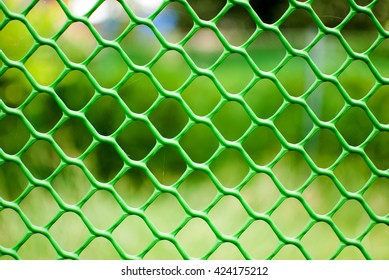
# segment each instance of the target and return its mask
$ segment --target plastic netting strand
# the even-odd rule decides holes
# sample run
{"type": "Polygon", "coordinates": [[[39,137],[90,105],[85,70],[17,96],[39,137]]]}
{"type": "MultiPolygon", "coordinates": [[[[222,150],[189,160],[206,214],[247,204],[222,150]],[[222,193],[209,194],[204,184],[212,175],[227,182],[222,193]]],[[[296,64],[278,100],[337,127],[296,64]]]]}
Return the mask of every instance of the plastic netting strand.
{"type": "Polygon", "coordinates": [[[209,10],[218,10],[212,15],[204,13],[204,6],[194,1],[110,1],[50,1],[1,1],[0,46],[0,258],[78,259],[82,258],[151,259],[265,259],[288,258],[294,259],[389,258],[389,176],[388,67],[389,41],[388,18],[382,15],[389,4],[385,1],[340,1],[347,10],[343,15],[328,9],[335,1],[285,1],[285,9],[272,21],[262,19],[254,8],[256,1],[230,0],[209,4],[209,10]]]}

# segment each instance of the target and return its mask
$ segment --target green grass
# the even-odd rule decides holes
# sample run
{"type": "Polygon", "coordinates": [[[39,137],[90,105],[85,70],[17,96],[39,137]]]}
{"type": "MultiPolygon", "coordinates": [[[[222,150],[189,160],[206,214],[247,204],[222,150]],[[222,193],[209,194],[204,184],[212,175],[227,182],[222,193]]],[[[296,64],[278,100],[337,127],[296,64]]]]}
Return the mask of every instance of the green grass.
{"type": "MultiPolygon", "coordinates": [[[[167,193],[155,194],[153,184],[143,175],[141,180],[135,173],[127,174],[114,187],[113,191],[99,190],[96,193],[80,171],[74,168],[73,172],[61,173],[52,183],[53,189],[60,197],[62,201],[71,205],[81,205],[82,212],[94,228],[102,230],[112,230],[112,226],[122,217],[127,217],[113,231],[112,236],[125,252],[132,257],[141,256],[146,259],[178,259],[182,258],[176,248],[168,241],[157,241],[144,220],[136,215],[127,215],[114,198],[112,191],[130,207],[142,209],[153,226],[159,233],[172,234],[188,255],[194,258],[200,258],[206,256],[210,259],[244,259],[240,251],[232,244],[226,243],[217,248],[217,238],[214,232],[205,221],[199,218],[193,218],[182,228],[188,216],[176,197],[167,193]],[[85,196],[89,197],[85,204],[81,203],[85,196]]],[[[260,259],[269,258],[275,251],[280,250],[273,258],[277,259],[299,259],[304,257],[297,248],[291,245],[283,246],[280,240],[266,222],[261,220],[253,220],[236,197],[227,195],[219,200],[215,199],[219,194],[214,185],[200,173],[187,178],[192,184],[184,183],[178,187],[178,192],[190,209],[208,212],[210,221],[220,233],[230,236],[235,236],[251,258],[260,259]],[[253,223],[242,233],[242,227],[249,221],[253,223]],[[211,209],[207,209],[209,205],[214,205],[211,209]]],[[[92,236],[88,229],[78,215],[72,212],[65,212],[59,217],[60,208],[48,190],[42,187],[34,187],[19,204],[20,208],[33,225],[47,228],[50,234],[63,250],[70,252],[78,252],[81,259],[119,259],[120,256],[109,241],[102,237],[93,239],[85,249],[83,244],[92,236]]],[[[274,183],[268,175],[259,173],[250,180],[239,192],[249,210],[259,214],[268,214],[284,236],[301,238],[301,234],[311,220],[299,200],[282,196],[274,183]],[[273,213],[275,202],[283,199],[282,203],[273,213]]],[[[7,248],[23,245],[18,250],[19,256],[24,259],[51,259],[59,257],[46,237],[40,234],[34,234],[23,244],[19,243],[29,232],[17,213],[13,210],[7,208],[0,211],[0,244],[7,248]]],[[[327,259],[334,256],[335,251],[342,245],[328,223],[318,222],[302,237],[301,243],[313,259],[327,259]]],[[[332,181],[325,177],[319,177],[302,192],[302,196],[310,207],[318,214],[329,215],[342,197],[332,181]]],[[[370,220],[360,204],[354,200],[349,200],[331,217],[334,222],[347,237],[352,238],[360,236],[368,227],[370,220]]],[[[371,256],[378,259],[388,259],[389,251],[386,245],[389,235],[388,227],[384,224],[377,224],[362,238],[362,243],[371,256]]],[[[370,187],[363,197],[377,215],[385,216],[389,211],[387,200],[388,181],[382,178],[370,187]]],[[[284,168],[282,176],[290,178],[287,182],[301,181],[301,170],[298,164],[293,168],[284,168]]],[[[347,247],[336,258],[354,259],[363,257],[360,251],[355,248],[347,247]]],[[[362,184],[367,180],[358,173],[353,173],[353,181],[357,184],[362,184]]],[[[2,187],[7,180],[7,174],[2,174],[2,187]]],[[[227,180],[230,170],[225,170],[223,180],[227,180]]],[[[11,200],[3,192],[2,199],[11,200]]]]}

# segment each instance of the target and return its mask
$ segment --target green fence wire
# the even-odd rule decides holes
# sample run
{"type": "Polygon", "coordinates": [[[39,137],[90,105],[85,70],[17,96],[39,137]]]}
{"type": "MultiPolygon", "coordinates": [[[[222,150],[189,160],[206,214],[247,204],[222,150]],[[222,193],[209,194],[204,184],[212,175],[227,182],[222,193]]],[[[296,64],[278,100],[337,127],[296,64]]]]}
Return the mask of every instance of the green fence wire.
{"type": "MultiPolygon", "coordinates": [[[[123,259],[166,258],[200,259],[351,258],[389,258],[389,211],[387,207],[389,182],[387,101],[389,81],[386,65],[389,37],[388,22],[382,21],[383,1],[345,1],[346,11],[342,17],[321,13],[317,7],[322,2],[289,0],[277,20],[270,23],[259,17],[253,8],[254,1],[236,0],[221,1],[215,14],[206,18],[202,15],[203,7],[194,1],[160,1],[151,13],[143,14],[136,9],[135,1],[98,1],[82,13],[73,12],[70,1],[32,1],[1,1],[0,100],[0,255],[2,259],[41,258],[73,259],[86,258],[119,258],[123,259]],[[102,30],[92,19],[102,5],[116,7],[108,11],[121,19],[123,28],[102,30]],[[191,23],[179,22],[181,35],[176,38],[158,22],[168,12],[177,13],[179,7],[191,23]],[[373,28],[357,30],[356,44],[343,31],[359,16],[373,28]],[[243,16],[225,22],[233,27],[250,21],[235,33],[226,33],[222,23],[237,8],[243,16]],[[289,31],[283,28],[289,19],[301,17],[307,28],[289,31]],[[213,59],[201,60],[201,53],[192,50],[199,48],[209,52],[216,43],[220,51],[213,59]],[[83,78],[90,87],[80,87],[71,75],[83,78]],[[137,29],[143,35],[132,41],[125,39],[137,29]],[[336,50],[322,44],[329,37],[337,44],[336,50]],[[193,40],[205,29],[210,35],[201,41],[193,40]],[[280,53],[267,46],[276,41],[284,51],[280,53]],[[72,50],[61,39],[71,33],[72,50]],[[279,58],[271,67],[263,66],[262,61],[273,60],[279,58]],[[304,46],[295,44],[296,39],[303,38],[304,46]],[[355,65],[362,66],[345,78],[355,65]],[[186,96],[196,82],[191,99],[186,96]],[[150,54],[146,62],[139,61],[146,53],[150,54]],[[374,36],[369,43],[365,33],[374,36]],[[264,81],[273,87],[260,87],[264,81]],[[158,46],[150,55],[154,42],[158,46]],[[328,71],[327,66],[334,65],[333,71],[328,71]],[[214,92],[219,98],[210,98],[214,92]]],[[[336,1],[321,1],[330,6],[336,1]]]]}

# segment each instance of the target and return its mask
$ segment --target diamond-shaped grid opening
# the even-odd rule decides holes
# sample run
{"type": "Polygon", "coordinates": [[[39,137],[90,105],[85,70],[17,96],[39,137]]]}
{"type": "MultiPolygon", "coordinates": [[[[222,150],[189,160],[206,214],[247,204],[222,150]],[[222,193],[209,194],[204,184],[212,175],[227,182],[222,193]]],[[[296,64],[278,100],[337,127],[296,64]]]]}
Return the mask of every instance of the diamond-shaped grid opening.
{"type": "Polygon", "coordinates": [[[263,173],[259,173],[250,179],[250,180],[243,188],[240,192],[245,201],[246,201],[255,212],[260,213],[264,213],[271,209],[280,197],[280,193],[277,187],[269,175],[263,173]]]}
{"type": "Polygon", "coordinates": [[[275,124],[277,128],[289,143],[298,143],[303,140],[306,135],[312,129],[313,125],[312,121],[306,111],[301,105],[297,104],[291,104],[276,118],[275,124]],[[293,127],[293,129],[289,128],[293,127]]]}
{"type": "Polygon", "coordinates": [[[263,221],[259,220],[253,222],[243,233],[239,238],[239,242],[242,246],[248,253],[252,259],[256,259],[261,260],[268,258],[270,254],[274,251],[279,243],[279,241],[277,237],[269,225],[263,221]]]}
{"type": "Polygon", "coordinates": [[[207,68],[214,64],[223,52],[224,48],[221,42],[212,29],[204,27],[200,29],[185,43],[184,48],[187,54],[188,54],[198,67],[207,68]]]}
{"type": "Polygon", "coordinates": [[[86,241],[89,236],[89,231],[81,219],[77,214],[71,212],[67,212],[62,215],[50,228],[50,233],[52,237],[56,240],[62,249],[68,251],[73,252],[80,248],[86,241]]]}
{"type": "Polygon", "coordinates": [[[389,228],[387,224],[376,224],[369,232],[362,241],[362,244],[366,249],[372,257],[373,259],[380,260],[387,260],[389,257],[388,245],[389,235],[389,228]]]}
{"type": "Polygon", "coordinates": [[[174,245],[170,242],[166,240],[161,240],[155,244],[152,248],[143,258],[145,260],[182,260],[183,258],[180,253],[174,245]]]}
{"type": "Polygon", "coordinates": [[[379,122],[383,124],[389,124],[389,110],[387,110],[387,108],[386,104],[389,104],[389,85],[383,85],[370,97],[367,103],[368,106],[371,111],[379,122]]]}
{"type": "Polygon", "coordinates": [[[316,80],[315,75],[312,69],[306,60],[300,57],[294,57],[288,61],[281,69],[277,74],[277,77],[283,86],[291,96],[300,96],[304,94],[311,86],[316,80]],[[302,77],[298,79],[295,78],[302,77]]]}
{"type": "Polygon", "coordinates": [[[307,103],[312,110],[318,118],[322,121],[329,121],[333,119],[338,114],[345,104],[343,97],[337,88],[333,83],[329,82],[324,82],[319,85],[309,96],[307,100],[307,103]]]}
{"type": "Polygon", "coordinates": [[[224,195],[218,202],[211,210],[208,215],[213,225],[214,225],[224,234],[229,235],[233,235],[240,231],[247,221],[248,215],[246,211],[243,207],[239,200],[235,197],[230,195],[224,195]]]}
{"type": "Polygon", "coordinates": [[[86,202],[82,207],[82,211],[85,216],[90,220],[94,227],[105,230],[111,227],[119,218],[123,212],[115,199],[110,192],[103,190],[99,190],[92,195],[86,202]]]}
{"type": "Polygon", "coordinates": [[[317,214],[323,215],[331,211],[336,204],[337,204],[341,197],[340,193],[333,181],[327,176],[321,175],[316,178],[304,191],[302,195],[305,200],[313,210],[317,214]]]}
{"type": "Polygon", "coordinates": [[[196,124],[192,126],[180,140],[180,144],[181,146],[193,161],[200,163],[208,161],[210,157],[214,154],[219,145],[218,140],[212,131],[207,125],[203,124],[196,124]]]}
{"type": "Polygon", "coordinates": [[[303,49],[308,46],[318,33],[318,28],[315,22],[309,12],[303,9],[297,9],[287,17],[282,23],[280,27],[280,30],[287,40],[290,45],[294,48],[299,49],[303,49]]]}
{"type": "Polygon", "coordinates": [[[254,162],[259,165],[265,165],[271,162],[281,150],[281,145],[278,140],[277,136],[274,133],[271,128],[264,126],[260,126],[250,133],[250,135],[243,141],[242,145],[245,150],[254,162]]]}
{"type": "Polygon", "coordinates": [[[79,256],[81,260],[119,260],[120,258],[119,254],[118,253],[110,241],[103,237],[98,237],[94,239],[93,239],[91,243],[89,243],[87,247],[83,249],[83,250],[79,256]]]}
{"type": "Polygon", "coordinates": [[[171,185],[175,183],[179,179],[186,169],[187,167],[186,163],[179,152],[175,148],[168,146],[164,146],[148,161],[147,165],[150,170],[154,175],[160,183],[167,185],[171,185]]]}
{"type": "Polygon", "coordinates": [[[216,77],[222,85],[227,92],[235,94],[241,92],[249,83],[254,77],[254,73],[250,66],[244,57],[239,54],[233,53],[220,63],[214,72],[216,77]],[[239,71],[235,70],[239,69],[239,71]]]}
{"type": "Polygon", "coordinates": [[[23,58],[33,45],[35,41],[26,27],[23,23],[17,20],[13,20],[3,27],[0,33],[0,48],[9,59],[16,60],[23,58]]]}
{"type": "Polygon", "coordinates": [[[20,167],[16,163],[10,162],[5,162],[0,165],[0,185],[2,186],[0,189],[0,197],[6,200],[11,201],[15,199],[23,192],[27,185],[28,181],[20,167]]]}
{"type": "Polygon", "coordinates": [[[0,211],[0,233],[1,231],[0,240],[0,244],[5,247],[11,248],[17,244],[24,237],[27,232],[26,226],[25,225],[17,212],[11,209],[6,208],[0,211]]]}
{"type": "Polygon", "coordinates": [[[374,212],[376,214],[381,216],[385,216],[389,215],[389,178],[382,177],[375,180],[373,184],[367,189],[363,196],[365,200],[374,212]]]}
{"type": "Polygon", "coordinates": [[[332,131],[328,129],[319,129],[307,142],[304,147],[309,156],[311,157],[317,166],[325,168],[331,166],[336,160],[340,155],[342,151],[342,146],[338,139],[332,131]]]}
{"type": "Polygon", "coordinates": [[[353,246],[348,246],[344,248],[336,258],[335,260],[365,260],[365,258],[362,253],[357,247],[353,246]]]}
{"type": "Polygon", "coordinates": [[[153,21],[154,25],[167,41],[174,43],[181,41],[184,37],[189,32],[193,25],[193,20],[191,16],[188,12],[186,8],[180,3],[176,2],[168,5],[161,11],[153,21]]]}
{"type": "Polygon", "coordinates": [[[58,96],[65,104],[69,109],[74,110],[79,110],[83,108],[89,101],[93,95],[95,91],[93,86],[83,72],[76,70],[72,70],[61,80],[55,88],[55,90],[58,96]]]}
{"type": "Polygon", "coordinates": [[[86,176],[80,167],[73,165],[68,165],[57,175],[51,183],[53,188],[65,203],[71,204],[75,205],[84,197],[90,188],[91,184],[86,176]]]}
{"type": "MultiPolygon", "coordinates": [[[[386,59],[388,51],[389,51],[389,39],[387,38],[380,43],[369,56],[372,62],[382,76],[386,78],[389,78],[389,63],[388,59],[386,59]]],[[[389,25],[387,29],[389,30],[389,25]]]]}
{"type": "Polygon", "coordinates": [[[245,92],[244,98],[246,102],[253,111],[257,117],[265,119],[270,118],[280,107],[284,100],[283,96],[275,84],[271,80],[267,79],[260,79],[246,94],[245,92]]]}
{"type": "Polygon", "coordinates": [[[38,140],[32,144],[26,152],[22,155],[22,160],[25,165],[32,174],[34,176],[39,179],[44,179],[51,175],[54,170],[56,169],[60,162],[60,159],[56,152],[50,143],[44,140],[38,140]]]}
{"type": "Polygon", "coordinates": [[[146,25],[137,25],[120,41],[120,45],[124,51],[129,57],[132,62],[139,65],[144,65],[150,62],[155,56],[161,48],[159,41],[156,37],[152,30],[146,25]]]}
{"type": "Polygon", "coordinates": [[[130,10],[137,16],[142,18],[146,18],[151,16],[160,7],[163,2],[163,0],[155,0],[151,1],[125,1],[130,10]]]}
{"type": "Polygon", "coordinates": [[[174,231],[183,221],[186,215],[185,212],[175,196],[166,193],[162,193],[153,201],[151,205],[147,207],[145,213],[150,222],[155,225],[158,230],[162,232],[168,233],[174,231]]]}
{"type": "Polygon", "coordinates": [[[208,115],[215,107],[219,102],[221,98],[220,93],[218,89],[212,81],[211,79],[205,76],[199,76],[193,81],[185,89],[182,94],[182,96],[185,102],[196,115],[203,116],[208,115]]]}
{"type": "Polygon", "coordinates": [[[370,222],[370,218],[364,209],[358,201],[354,200],[347,200],[342,206],[339,210],[338,209],[332,218],[336,225],[344,235],[350,238],[354,238],[358,236],[366,229],[370,222]]]}
{"type": "Polygon", "coordinates": [[[213,200],[217,194],[217,190],[210,178],[205,172],[199,171],[193,171],[181,184],[178,190],[182,198],[184,199],[191,209],[200,211],[208,207],[213,200]]]}
{"type": "Polygon", "coordinates": [[[302,253],[299,248],[293,245],[289,244],[290,245],[284,245],[281,249],[276,255],[273,259],[274,260],[304,260],[306,259],[302,253]]]}
{"type": "Polygon", "coordinates": [[[57,43],[60,48],[65,54],[67,58],[76,63],[79,63],[85,60],[92,52],[96,48],[97,44],[96,40],[94,36],[89,29],[84,23],[80,22],[73,22],[61,35],[58,39],[57,43]],[[79,44],[80,41],[83,44],[79,44]]]}
{"type": "Polygon", "coordinates": [[[113,146],[107,143],[101,143],[91,151],[84,160],[85,165],[91,172],[96,179],[101,182],[107,182],[114,178],[123,166],[123,161],[113,146]]]}
{"type": "Polygon", "coordinates": [[[94,77],[99,84],[103,87],[108,88],[112,88],[121,80],[128,70],[128,66],[127,65],[121,56],[118,51],[110,47],[101,49],[94,58],[89,63],[87,67],[89,71],[94,77]]]}
{"type": "Polygon", "coordinates": [[[91,144],[93,137],[90,132],[81,119],[73,117],[71,117],[64,122],[55,132],[53,136],[55,141],[61,148],[64,153],[68,156],[73,157],[77,157],[81,155],[87,148],[91,144]]]}
{"type": "Polygon", "coordinates": [[[240,251],[234,244],[227,242],[225,242],[220,245],[217,249],[208,259],[209,260],[245,260],[245,258],[240,251]]]}
{"type": "Polygon", "coordinates": [[[15,260],[15,258],[9,255],[3,254],[0,256],[0,260],[15,260]]]}
{"type": "Polygon", "coordinates": [[[29,11],[26,17],[28,21],[39,35],[44,37],[49,38],[56,34],[63,25],[67,18],[61,7],[57,1],[37,1],[33,8],[29,11]]]}
{"type": "Polygon", "coordinates": [[[15,154],[20,151],[30,138],[30,134],[28,130],[19,117],[15,115],[5,115],[5,117],[0,120],[0,148],[5,152],[11,154],[15,154]]]}
{"type": "Polygon", "coordinates": [[[330,259],[334,254],[339,246],[340,243],[338,238],[331,227],[331,226],[324,222],[319,222],[314,225],[304,236],[301,242],[303,246],[307,251],[311,257],[311,258],[316,259],[322,259],[320,260],[330,259]]]}
{"type": "Polygon", "coordinates": [[[384,1],[380,1],[376,2],[372,9],[372,11],[378,20],[381,24],[382,27],[387,31],[389,31],[389,21],[388,23],[389,17],[389,5],[384,1]]]}
{"type": "Polygon", "coordinates": [[[120,224],[114,231],[112,235],[114,239],[118,242],[121,248],[129,254],[133,255],[137,255],[141,253],[151,242],[153,238],[153,234],[147,226],[144,220],[137,216],[133,215],[128,217],[123,221],[120,224]]]}
{"type": "Polygon", "coordinates": [[[318,67],[322,73],[328,74],[332,74],[338,70],[341,67],[348,57],[348,55],[339,40],[335,35],[326,35],[320,39],[313,47],[309,52],[310,57],[313,61],[318,67]]]}
{"type": "Polygon", "coordinates": [[[39,226],[45,226],[55,216],[59,209],[58,205],[54,199],[51,194],[46,188],[40,187],[36,187],[31,190],[27,196],[22,200],[20,204],[20,208],[33,224],[39,226]]]}
{"type": "Polygon", "coordinates": [[[337,121],[336,126],[337,129],[347,142],[349,145],[356,146],[360,145],[368,136],[371,132],[373,128],[372,122],[371,121],[364,110],[358,107],[352,107],[337,121]]]}
{"type": "Polygon", "coordinates": [[[372,2],[372,0],[354,0],[355,2],[356,3],[360,6],[366,6],[372,2]]]}
{"type": "Polygon", "coordinates": [[[128,16],[119,2],[114,0],[105,0],[97,9],[93,12],[89,18],[90,21],[99,33],[103,38],[109,40],[113,40],[117,38],[123,31],[130,22],[128,16]]]}
{"type": "Polygon", "coordinates": [[[368,15],[363,13],[358,13],[352,17],[342,29],[341,32],[342,35],[355,52],[361,53],[366,51],[374,42],[378,36],[378,32],[374,24],[368,15]]]}
{"type": "Polygon", "coordinates": [[[138,208],[145,204],[146,202],[153,193],[155,189],[153,184],[148,176],[141,169],[133,167],[124,174],[120,179],[114,186],[115,190],[121,197],[128,206],[138,208]]]}
{"type": "Polygon", "coordinates": [[[287,0],[280,0],[276,1],[268,0],[263,0],[261,1],[250,1],[250,4],[262,21],[269,24],[276,23],[274,22],[278,21],[288,8],[289,6],[289,1],[287,0]]]}
{"type": "Polygon", "coordinates": [[[247,163],[241,153],[237,150],[232,148],[228,148],[221,153],[212,163],[210,167],[212,171],[222,185],[227,188],[234,188],[242,182],[242,181],[247,175],[249,171],[249,167],[247,163]]]}
{"type": "Polygon", "coordinates": [[[275,32],[271,31],[265,31],[260,33],[258,37],[251,43],[247,49],[248,53],[254,61],[260,70],[266,71],[270,71],[274,69],[279,64],[286,54],[286,49],[275,32]]]}
{"type": "Polygon", "coordinates": [[[216,242],[216,238],[214,232],[210,228],[208,224],[203,220],[199,218],[194,218],[187,223],[184,228],[180,230],[176,236],[177,240],[184,249],[188,255],[194,258],[201,258],[213,247],[216,242]]]}
{"type": "Polygon", "coordinates": [[[117,142],[130,158],[134,160],[140,160],[146,157],[156,144],[156,140],[149,127],[142,121],[132,121],[122,130],[117,138],[117,142]]]}
{"type": "Polygon", "coordinates": [[[18,254],[21,259],[28,260],[45,260],[56,259],[58,255],[54,248],[48,239],[44,235],[36,233],[30,236],[26,242],[18,249],[18,254]]]}
{"type": "Polygon", "coordinates": [[[152,66],[151,70],[154,75],[161,85],[167,90],[176,90],[181,87],[184,82],[186,81],[190,74],[191,70],[186,61],[180,53],[174,50],[170,50],[163,54],[163,56],[152,66]]]}
{"type": "Polygon", "coordinates": [[[32,89],[31,85],[25,76],[22,71],[16,68],[10,68],[0,76],[0,84],[2,85],[0,89],[0,98],[5,104],[7,106],[15,108],[21,105],[25,100],[30,93],[32,89]]]}
{"type": "Polygon", "coordinates": [[[177,136],[185,126],[188,121],[188,117],[185,111],[180,103],[176,99],[170,98],[165,98],[162,102],[158,104],[157,108],[154,109],[150,115],[149,118],[153,125],[155,126],[162,136],[169,138],[173,138],[177,136]]]}
{"type": "Polygon", "coordinates": [[[8,9],[13,12],[18,13],[20,13],[27,8],[30,3],[25,1],[6,0],[5,0],[1,1],[6,5],[7,9],[8,9]]]}
{"type": "Polygon", "coordinates": [[[225,139],[229,140],[234,141],[240,138],[249,127],[251,123],[251,120],[247,113],[240,103],[233,101],[229,101],[222,106],[212,118],[212,122],[223,136],[225,139]]]}
{"type": "Polygon", "coordinates": [[[324,0],[315,0],[312,6],[316,13],[320,18],[324,25],[331,28],[339,25],[346,17],[350,10],[350,5],[347,0],[333,1],[329,2],[324,0]]]}
{"type": "Polygon", "coordinates": [[[61,109],[55,100],[50,94],[46,93],[40,93],[35,96],[31,102],[24,108],[23,112],[24,114],[37,131],[43,132],[47,132],[59,121],[63,114],[61,109]]]}
{"type": "Polygon", "coordinates": [[[29,58],[25,64],[26,68],[38,83],[45,86],[49,85],[57,79],[60,74],[64,69],[64,64],[56,52],[53,48],[47,45],[43,45],[38,48],[29,58]],[[50,61],[50,64],[45,62],[50,61]]]}
{"type": "Polygon", "coordinates": [[[226,0],[217,1],[209,0],[189,0],[186,2],[188,2],[195,12],[201,19],[206,20],[210,20],[214,18],[222,9],[225,5],[226,4],[226,0]]]}
{"type": "Polygon", "coordinates": [[[136,113],[142,113],[146,111],[154,102],[157,98],[159,94],[157,90],[148,76],[142,73],[134,73],[127,81],[118,91],[121,98],[123,100],[130,110],[136,113]]]}
{"type": "Polygon", "coordinates": [[[376,135],[374,137],[365,148],[366,153],[368,156],[372,161],[377,168],[383,170],[388,170],[389,168],[389,132],[385,131],[381,131],[376,135]]]}
{"type": "Polygon", "coordinates": [[[343,87],[347,92],[350,97],[354,99],[361,99],[369,92],[376,82],[375,78],[370,70],[366,64],[362,61],[353,61],[341,74],[338,78],[343,87]],[[354,82],[358,80],[358,83],[354,82]]]}
{"type": "Polygon", "coordinates": [[[352,153],[342,160],[339,164],[334,171],[334,173],[339,180],[346,189],[351,192],[356,192],[360,190],[368,180],[371,175],[371,171],[362,157],[358,154],[352,153]]]}
{"type": "Polygon", "coordinates": [[[97,132],[103,135],[109,135],[116,131],[125,118],[125,114],[122,108],[114,97],[105,95],[98,98],[88,109],[86,116],[97,132]],[[109,119],[109,121],[105,120],[109,119]]]}
{"type": "Polygon", "coordinates": [[[283,201],[281,205],[277,207],[275,211],[271,215],[272,220],[285,236],[294,237],[300,234],[307,225],[310,220],[310,216],[302,205],[300,201],[294,198],[288,198],[283,201]]]}
{"type": "Polygon", "coordinates": [[[250,37],[256,29],[256,24],[251,16],[248,12],[244,7],[239,5],[235,5],[230,8],[218,21],[217,26],[223,35],[228,41],[231,45],[239,46],[246,42],[250,37]],[[236,19],[239,18],[239,20],[236,19]]]}

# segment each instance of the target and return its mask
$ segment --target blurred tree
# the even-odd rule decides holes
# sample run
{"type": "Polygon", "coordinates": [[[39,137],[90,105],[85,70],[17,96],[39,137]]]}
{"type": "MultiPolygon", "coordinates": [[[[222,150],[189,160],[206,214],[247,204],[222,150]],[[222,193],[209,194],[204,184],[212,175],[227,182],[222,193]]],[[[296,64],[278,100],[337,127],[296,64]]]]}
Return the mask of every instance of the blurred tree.
{"type": "Polygon", "coordinates": [[[212,0],[187,0],[190,5],[195,11],[198,16],[202,19],[206,20],[210,20],[216,16],[224,6],[225,6],[226,2],[225,0],[216,0],[218,1],[212,0]]]}
{"type": "MultiPolygon", "coordinates": [[[[279,19],[283,12],[285,11],[289,4],[288,0],[251,0],[250,4],[255,11],[262,20],[267,23],[272,23],[279,19]]],[[[214,18],[221,10],[226,4],[225,0],[222,1],[218,0],[188,0],[188,2],[195,11],[200,18],[206,20],[210,20],[214,18]]],[[[243,20],[244,13],[236,13],[236,19],[243,20]]]]}
{"type": "Polygon", "coordinates": [[[250,0],[250,4],[262,21],[266,23],[273,23],[279,19],[285,11],[289,5],[289,1],[287,0],[250,0]]]}

